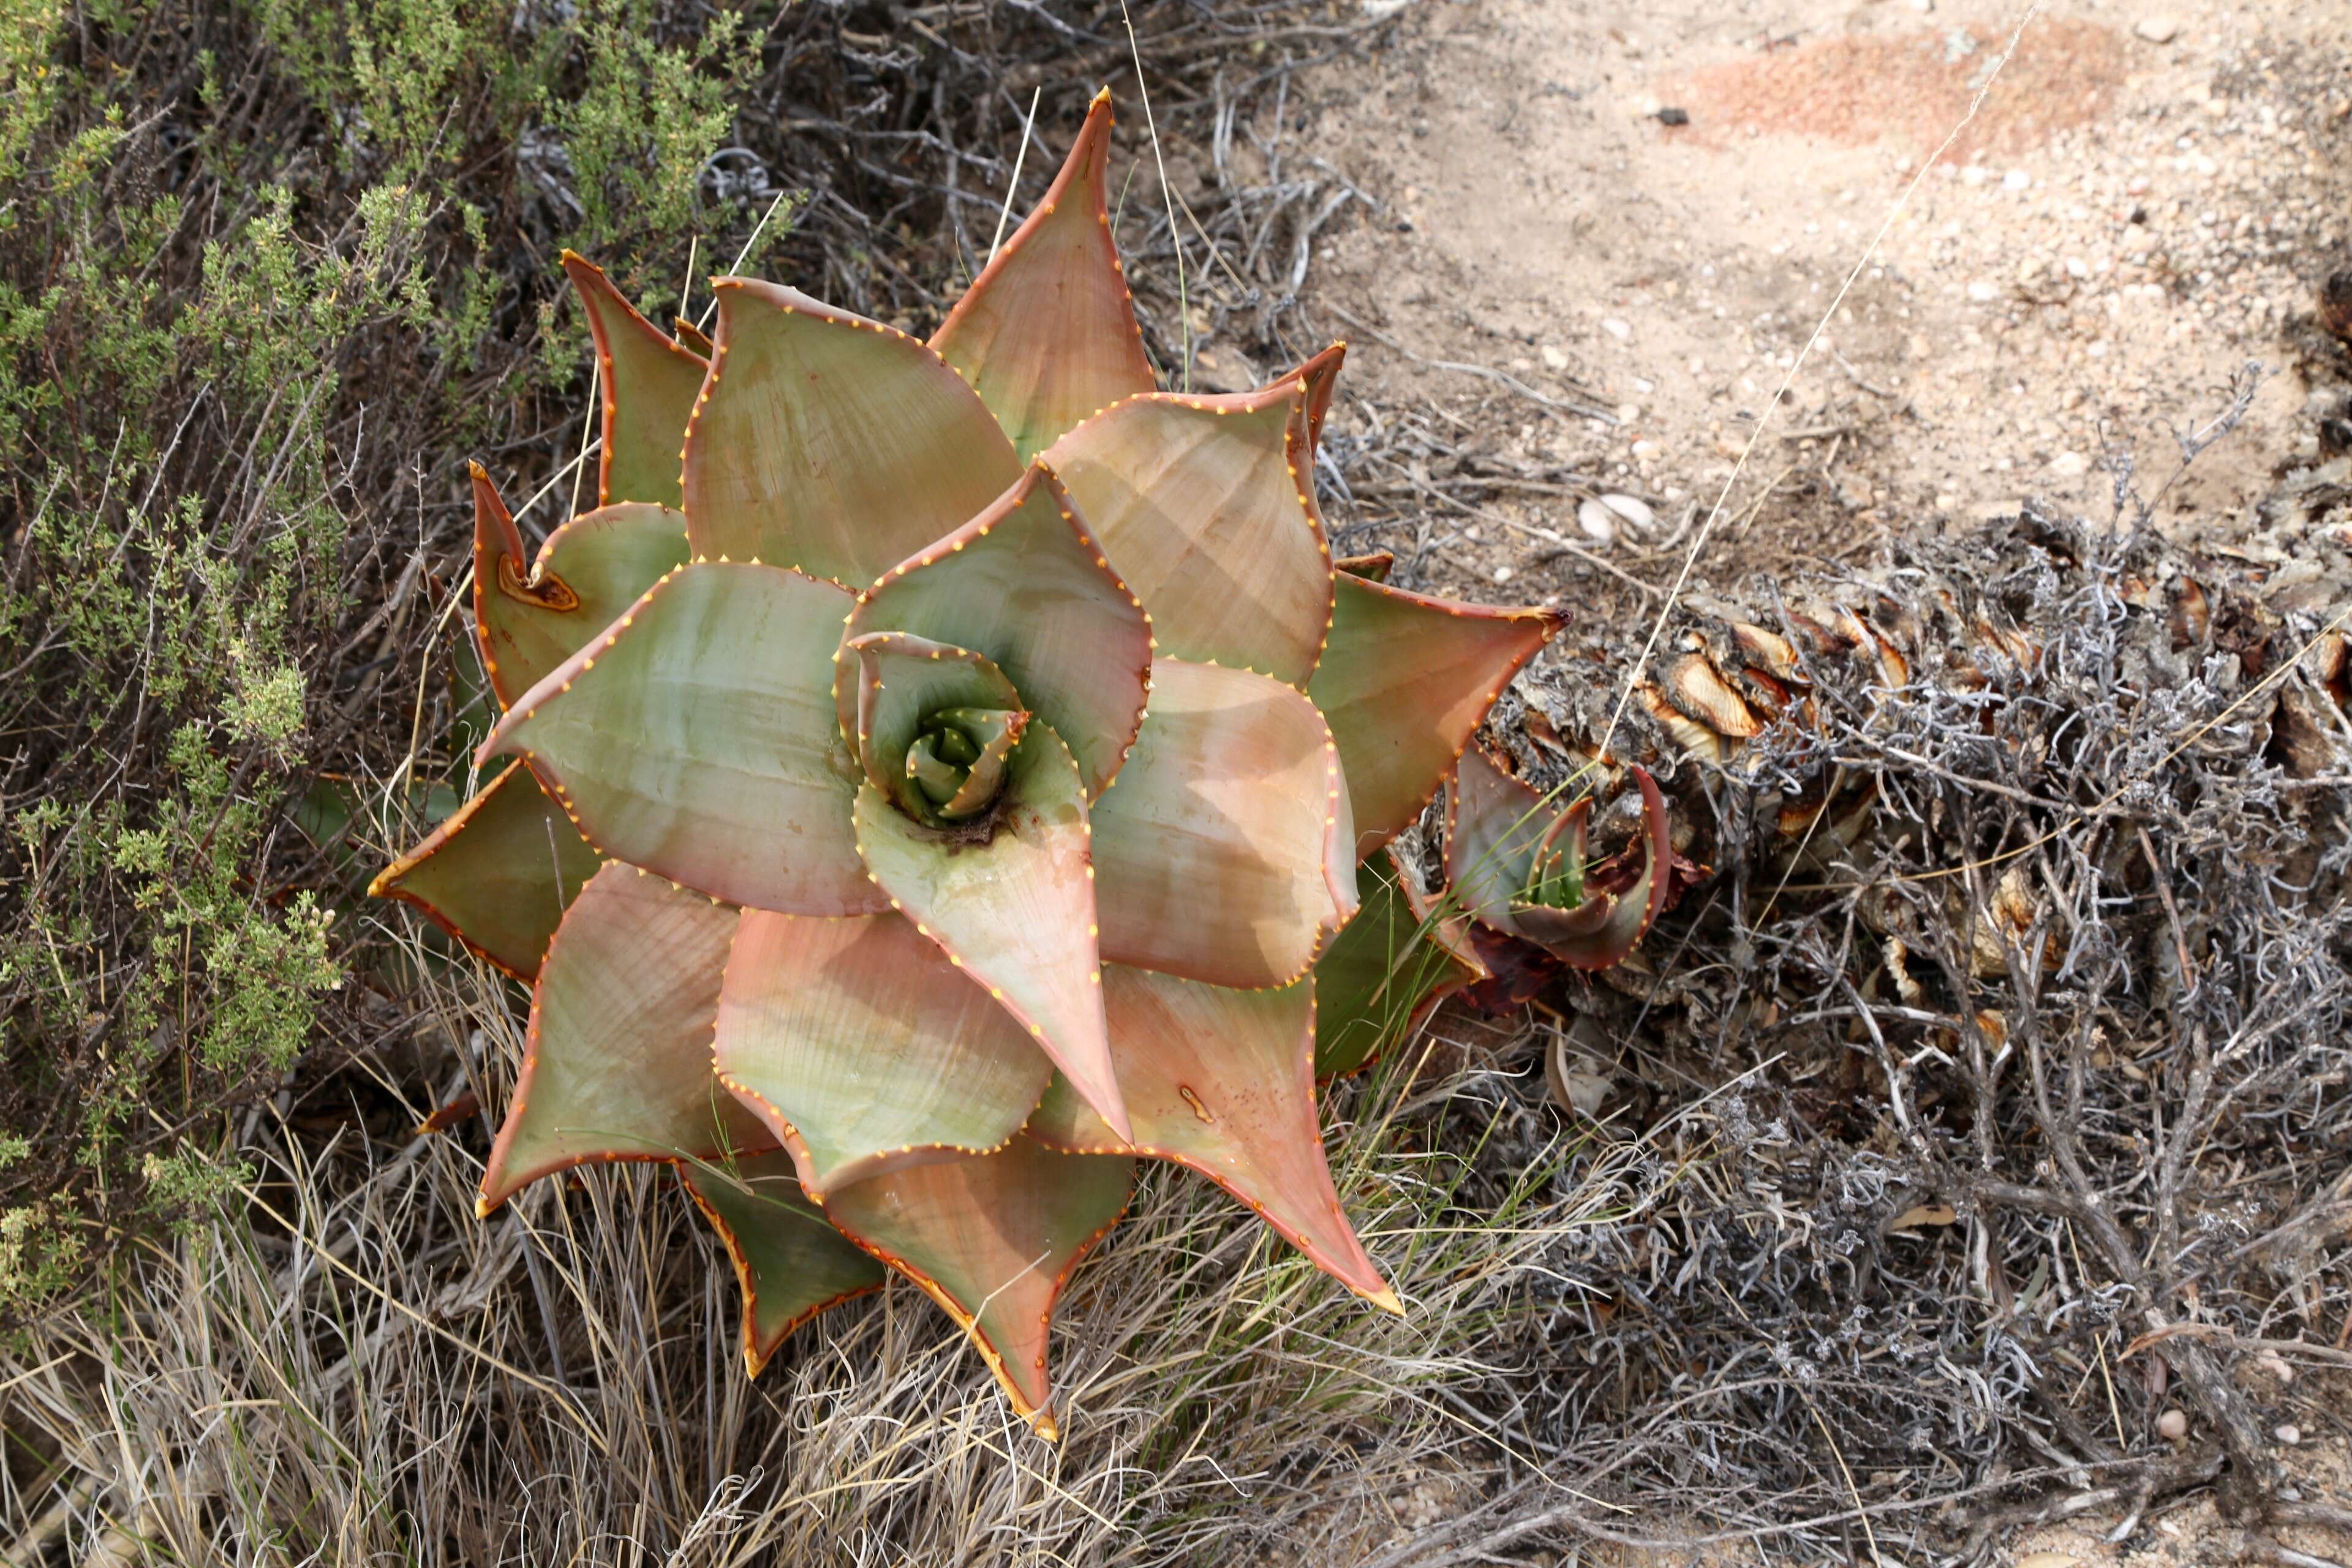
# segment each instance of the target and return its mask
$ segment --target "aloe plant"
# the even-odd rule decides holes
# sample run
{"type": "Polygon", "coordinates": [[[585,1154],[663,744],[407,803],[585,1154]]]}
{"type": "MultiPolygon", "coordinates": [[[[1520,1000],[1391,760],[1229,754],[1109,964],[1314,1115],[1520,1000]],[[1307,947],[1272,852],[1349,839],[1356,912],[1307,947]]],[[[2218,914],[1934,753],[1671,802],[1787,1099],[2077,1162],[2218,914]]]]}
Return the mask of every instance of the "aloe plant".
{"type": "Polygon", "coordinates": [[[1340,1283],[1379,1307],[1401,1305],[1340,1208],[1316,1118],[1317,1040],[1383,1001],[1344,976],[1318,1020],[1318,963],[1360,916],[1365,860],[1419,816],[1506,680],[1559,626],[1549,612],[1456,605],[1335,569],[1310,479],[1342,344],[1253,393],[1196,397],[1156,389],[1104,202],[1112,114],[1101,95],[1046,196],[926,342],[767,281],[723,277],[709,349],[655,328],[584,260],[564,258],[593,331],[603,395],[598,508],[559,527],[531,563],[489,479],[476,470],[475,613],[501,717],[480,752],[507,768],[373,888],[418,906],[489,963],[533,984],[525,1063],[481,1182],[484,1215],[537,1177],[593,1161],[669,1161],[719,1230],[743,1285],[743,1356],[753,1374],[795,1323],[898,1272],[925,1289],[970,1335],[1022,1416],[1054,1435],[1047,1325],[1069,1272],[1124,1211],[1138,1159],[1174,1161],[1220,1184],[1340,1283]]]}

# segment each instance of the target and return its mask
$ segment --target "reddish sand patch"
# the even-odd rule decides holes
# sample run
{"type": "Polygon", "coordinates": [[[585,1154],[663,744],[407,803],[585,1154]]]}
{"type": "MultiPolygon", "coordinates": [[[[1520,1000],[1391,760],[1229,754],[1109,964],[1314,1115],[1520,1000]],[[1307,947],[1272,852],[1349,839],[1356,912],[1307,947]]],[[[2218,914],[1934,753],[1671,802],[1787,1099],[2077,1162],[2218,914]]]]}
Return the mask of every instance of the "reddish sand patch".
{"type": "MultiPolygon", "coordinates": [[[[1722,148],[1754,133],[1800,135],[1850,145],[1887,139],[1928,153],[1958,122],[1999,63],[2006,34],[1958,26],[1888,36],[1841,37],[1697,70],[1670,85],[1661,96],[1685,106],[1692,118],[1687,134],[1703,145],[1722,148]]],[[[1948,158],[1962,162],[1985,153],[2016,153],[2039,144],[2059,130],[2092,122],[2105,113],[2126,73],[2125,44],[2115,29],[2091,23],[2056,20],[2028,26],[2010,64],[2000,69],[1976,119],[1954,143],[1948,158]]]]}

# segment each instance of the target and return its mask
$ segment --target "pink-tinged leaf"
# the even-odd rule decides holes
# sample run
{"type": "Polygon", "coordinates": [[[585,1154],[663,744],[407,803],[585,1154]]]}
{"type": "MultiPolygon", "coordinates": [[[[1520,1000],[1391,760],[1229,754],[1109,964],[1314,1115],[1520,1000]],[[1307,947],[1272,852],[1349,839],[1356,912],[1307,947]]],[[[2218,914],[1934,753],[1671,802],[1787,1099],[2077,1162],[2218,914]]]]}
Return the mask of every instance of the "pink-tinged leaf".
{"type": "Polygon", "coordinates": [[[601,268],[566,249],[562,261],[585,308],[599,362],[603,416],[598,492],[601,504],[636,500],[676,508],[680,504],[680,451],[686,428],[709,370],[709,360],[662,333],[616,290],[601,268]]]}
{"type": "Polygon", "coordinates": [[[1646,770],[1633,765],[1632,772],[1643,799],[1644,830],[1637,841],[1643,869],[1623,890],[1597,892],[1573,910],[1522,902],[1513,905],[1512,917],[1519,933],[1572,968],[1593,971],[1612,967],[1630,954],[1666,904],[1672,887],[1673,855],[1670,820],[1662,794],[1646,770]]]}
{"type": "Polygon", "coordinates": [[[1034,464],[1011,489],[970,521],[894,569],[863,596],[851,619],[850,633],[902,628],[978,651],[995,660],[1022,693],[1022,703],[1061,735],[1078,762],[1090,798],[1098,795],[1118,772],[1138,731],[1149,688],[1152,629],[1139,602],[1116,573],[1055,475],[1034,464]]]}
{"type": "Polygon", "coordinates": [[[1538,853],[1556,822],[1572,808],[1570,797],[1547,798],[1501,767],[1482,746],[1465,752],[1452,774],[1446,808],[1444,865],[1447,882],[1472,918],[1507,934],[1518,935],[1510,910],[1528,883],[1538,853]]]}
{"type": "Polygon", "coordinates": [[[786,1153],[741,1157],[728,1164],[681,1164],[680,1173],[689,1195],[715,1229],[735,1269],[743,1300],[741,1344],[747,1376],[755,1376],[792,1331],[830,1307],[880,1288],[887,1275],[881,1265],[839,1232],[803,1194],[786,1153]]]}
{"type": "Polygon", "coordinates": [[[853,742],[866,777],[906,808],[930,817],[930,804],[918,799],[908,775],[907,757],[927,721],[943,709],[972,709],[1019,711],[1022,695],[992,659],[963,647],[901,632],[859,633],[853,620],[835,670],[835,707],[846,738],[853,742]]]}
{"type": "Polygon", "coordinates": [[[541,970],[526,1034],[526,1060],[484,1174],[478,1208],[485,1214],[534,1179],[587,1161],[710,1159],[726,1151],[771,1149],[775,1142],[754,1116],[719,1086],[711,1067],[711,1042],[724,966],[740,912],[628,866],[614,864],[600,870],[572,906],[541,970]]]}
{"type": "MultiPolygon", "coordinates": [[[[1392,573],[1395,560],[1393,552],[1382,549],[1360,555],[1339,558],[1334,563],[1335,571],[1377,584],[1387,584],[1392,573]]],[[[1338,617],[1335,605],[1335,622],[1338,617]]]]}
{"type": "Polygon", "coordinates": [[[1047,726],[1034,722],[1014,752],[999,805],[977,823],[937,830],[914,821],[869,783],[858,792],[856,817],[859,851],[888,900],[1006,1011],[1114,1127],[1128,1125],[1111,1066],[1104,1016],[1097,944],[1096,892],[1088,854],[1088,815],[1083,787],[1066,748],[1047,726]]]}
{"type": "Polygon", "coordinates": [[[1316,963],[1316,1075],[1327,1079],[1356,1070],[1399,1044],[1411,1040],[1442,999],[1486,976],[1457,917],[1444,917],[1388,850],[1368,857],[1357,868],[1360,910],[1316,963]]]}
{"type": "Polygon", "coordinates": [[[681,314],[674,318],[672,333],[677,342],[707,362],[714,355],[715,348],[710,339],[696,325],[681,314]]]}
{"type": "Polygon", "coordinates": [[[1011,1399],[1015,1413],[1050,1441],[1059,1433],[1046,1363],[1053,1309],[1073,1268],[1123,1213],[1133,1182],[1132,1158],[1064,1154],[1024,1136],[994,1153],[913,1167],[837,1190],[827,1199],[827,1215],[845,1235],[922,1287],[968,1333],[1011,1399]]]}
{"type": "Polygon", "coordinates": [[[1548,610],[1493,608],[1422,595],[1342,573],[1336,580],[1336,606],[1328,647],[1306,689],[1332,726],[1355,815],[1358,855],[1366,855],[1416,820],[1515,671],[1561,627],[1562,619],[1548,610]]]}
{"type": "Polygon", "coordinates": [[[591,842],[610,856],[733,903],[805,915],[876,913],[884,906],[858,861],[849,823],[857,770],[837,725],[833,686],[835,645],[852,596],[836,586],[782,567],[701,562],[666,575],[601,636],[522,696],[492,733],[483,754],[522,754],[591,842]]]}
{"type": "Polygon", "coordinates": [[[735,941],[719,1010],[715,1059],[721,1079],[794,1153],[804,1186],[820,1198],[848,1184],[939,1158],[993,1151],[1012,1140],[1036,1104],[1053,1069],[1026,1030],[909,922],[897,914],[831,921],[747,910],[735,941]]]}
{"type": "Polygon", "coordinates": [[[537,977],[543,954],[565,911],[603,862],[523,764],[508,767],[413,850],[373,878],[369,894],[412,903],[457,940],[500,970],[526,982],[537,977]]]}
{"type": "Polygon", "coordinates": [[[859,589],[980,511],[1019,477],[1019,459],[979,396],[931,349],[895,329],[829,307],[787,288],[747,279],[720,279],[715,365],[685,440],[685,509],[697,555],[786,565],[859,589]]]}
{"type": "Polygon", "coordinates": [[[474,586],[478,645],[494,691],[503,709],[606,627],[663,574],[688,561],[688,550],[682,514],[652,503],[621,502],[573,518],[551,533],[527,569],[520,533],[486,473],[478,463],[471,468],[477,514],[474,586]]]}
{"type": "Polygon", "coordinates": [[[1042,202],[979,275],[932,340],[932,346],[971,384],[1025,460],[1085,418],[1120,399],[1156,387],[1109,226],[1105,187],[1113,113],[1107,88],[1093,102],[1078,138],[1042,202]]]}
{"type": "Polygon", "coordinates": [[[1315,994],[1311,979],[1275,990],[1244,991],[1209,985],[1152,972],[1108,964],[1104,979],[1114,1061],[1135,1131],[1131,1141],[1118,1138],[1057,1079],[1030,1124],[1030,1135],[1049,1146],[1086,1153],[1137,1152],[1183,1163],[1226,1188],[1339,1283],[1384,1309],[1402,1309],[1345,1215],[1328,1171],[1315,1104],[1315,994]]]}
{"type": "Polygon", "coordinates": [[[1129,399],[1083,422],[1045,454],[1118,570],[1150,615],[1161,656],[1246,668],[1299,686],[1313,673],[1331,620],[1331,560],[1310,489],[1306,383],[1294,379],[1252,393],[1208,397],[1155,394],[1129,399]]]}
{"type": "Polygon", "coordinates": [[[1345,342],[1336,342],[1280,379],[1305,381],[1307,387],[1305,409],[1308,457],[1312,458],[1318,447],[1347,349],[1345,342]]]}
{"type": "Polygon", "coordinates": [[[1155,663],[1152,706],[1126,769],[1092,810],[1104,958],[1223,986],[1282,986],[1297,978],[1356,909],[1352,819],[1330,731],[1311,702],[1291,686],[1246,671],[1164,658],[1155,663]]]}
{"type": "MultiPolygon", "coordinates": [[[[1482,748],[1472,748],[1457,763],[1447,802],[1445,863],[1448,881],[1474,921],[1497,932],[1532,943],[1560,963],[1582,970],[1606,969],[1623,960],[1664,908],[1672,887],[1670,823],[1663,798],[1646,770],[1632,768],[1643,799],[1643,869],[1622,891],[1587,891],[1581,901],[1568,909],[1533,900],[1528,896],[1538,878],[1538,857],[1548,850],[1580,856],[1588,800],[1549,799],[1502,769],[1482,748]]],[[[1583,883],[1581,868],[1563,868],[1548,858],[1540,879],[1559,879],[1554,890],[1583,883]]],[[[1511,994],[1525,994],[1527,985],[1514,985],[1511,994]]]]}

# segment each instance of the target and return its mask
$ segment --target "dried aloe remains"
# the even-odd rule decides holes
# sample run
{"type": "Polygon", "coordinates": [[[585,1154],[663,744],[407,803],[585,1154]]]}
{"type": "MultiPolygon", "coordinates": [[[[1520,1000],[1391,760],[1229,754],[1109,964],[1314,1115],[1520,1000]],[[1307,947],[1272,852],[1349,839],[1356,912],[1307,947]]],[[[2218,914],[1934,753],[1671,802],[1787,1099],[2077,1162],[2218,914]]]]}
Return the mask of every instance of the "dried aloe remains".
{"type": "Polygon", "coordinates": [[[375,887],[421,907],[487,960],[534,984],[526,1064],[482,1181],[485,1213],[534,1178],[592,1160],[672,1161],[735,1258],[753,1372],[797,1321],[898,1271],[918,1282],[968,1331],[1023,1416],[1051,1436],[1047,1321],[1069,1271],[1123,1211],[1138,1156],[1183,1163],[1229,1189],[1329,1274],[1379,1306],[1398,1302],[1339,1208],[1316,1120],[1318,959],[1332,966],[1322,1037],[1378,1038],[1363,1019],[1444,988],[1371,973],[1388,944],[1344,938],[1368,885],[1384,921],[1398,903],[1375,852],[1416,818],[1511,675],[1558,626],[1549,613],[1459,605],[1335,570],[1308,478],[1340,348],[1250,394],[1191,397],[1155,390],[1104,204],[1111,111],[1103,96],[1048,195],[927,343],[771,283],[723,278],[708,355],[654,328],[585,261],[565,258],[594,331],[604,392],[600,508],[559,528],[528,568],[514,524],[478,473],[475,596],[480,643],[503,713],[482,754],[518,760],[375,887]]]}

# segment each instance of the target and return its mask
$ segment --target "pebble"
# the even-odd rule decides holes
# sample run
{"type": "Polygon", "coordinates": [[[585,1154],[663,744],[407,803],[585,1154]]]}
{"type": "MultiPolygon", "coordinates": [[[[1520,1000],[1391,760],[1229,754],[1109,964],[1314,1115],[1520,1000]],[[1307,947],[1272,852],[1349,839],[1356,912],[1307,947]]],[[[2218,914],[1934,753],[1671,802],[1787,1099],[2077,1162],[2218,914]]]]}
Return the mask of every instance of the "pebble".
{"type": "Polygon", "coordinates": [[[1507,583],[1514,576],[1514,570],[1509,566],[1504,565],[1494,568],[1493,580],[1498,584],[1507,583]]]}
{"type": "Polygon", "coordinates": [[[1629,341],[1632,334],[1632,328],[1626,321],[1616,318],[1604,318],[1600,323],[1601,330],[1621,342],[1629,341]]]}
{"type": "Polygon", "coordinates": [[[2071,451],[2061,453],[2050,462],[2049,468],[2053,475],[2063,477],[2080,477],[2088,471],[2090,461],[2082,454],[2071,451]]]}
{"type": "Polygon", "coordinates": [[[1654,530],[1656,525],[1655,514],[1646,503],[1633,496],[1612,492],[1600,495],[1597,504],[1606,508],[1619,518],[1635,528],[1645,531],[1654,530]]]}
{"type": "Polygon", "coordinates": [[[2001,184],[2004,190],[2014,192],[2021,192],[2030,188],[2032,183],[2031,174],[2021,170],[2011,170],[2003,174],[2001,184]]]}
{"type": "Polygon", "coordinates": [[[2274,1429],[2273,1436],[2281,1444],[2291,1447],[2299,1443],[2301,1436],[2300,1428],[2292,1424],[2283,1424],[2274,1429]]]}
{"type": "Polygon", "coordinates": [[[2151,44],[2163,45],[2172,42],[2179,33],[2180,24],[2173,17],[2162,16],[2156,16],[2143,18],[2135,25],[2134,31],[2137,37],[2151,44]]]}
{"type": "Polygon", "coordinates": [[[1978,303],[1989,303],[1998,299],[2000,291],[1997,286],[1990,281],[1979,279],[1969,283],[1967,287],[1967,296],[1970,301],[1978,303]]]}
{"type": "Polygon", "coordinates": [[[2176,1406],[2165,1410],[2158,1417],[2157,1426],[2158,1435],[2169,1441],[2179,1442],[2187,1436],[2189,1425],[2187,1414],[2176,1406]]]}
{"type": "Polygon", "coordinates": [[[1618,519],[1613,511],[1596,499],[1588,499],[1580,503],[1577,513],[1579,527],[1585,535],[1597,542],[1607,543],[1613,542],[1618,530],[1618,519]]]}
{"type": "Polygon", "coordinates": [[[1540,356],[1546,367],[1555,372],[1566,371],[1570,362],[1568,355],[1556,345],[1546,344],[1539,349],[1540,356]]]}

